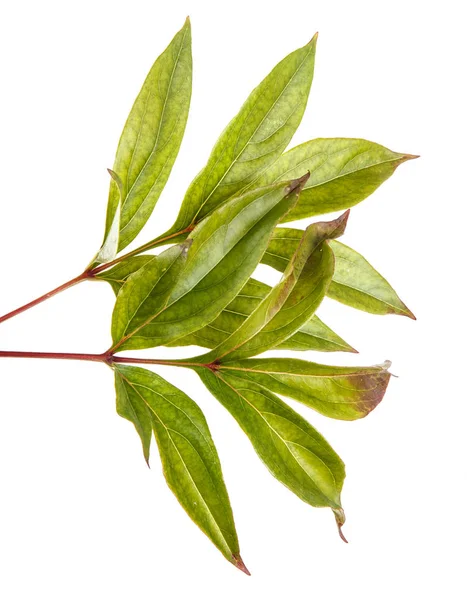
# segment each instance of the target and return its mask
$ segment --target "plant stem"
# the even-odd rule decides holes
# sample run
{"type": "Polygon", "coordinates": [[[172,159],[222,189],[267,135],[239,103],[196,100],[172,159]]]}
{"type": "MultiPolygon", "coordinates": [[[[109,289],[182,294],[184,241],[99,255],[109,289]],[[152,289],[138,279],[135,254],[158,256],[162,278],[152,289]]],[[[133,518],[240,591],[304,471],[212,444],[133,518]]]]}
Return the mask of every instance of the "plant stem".
{"type": "Polygon", "coordinates": [[[63,284],[49,292],[30,302],[0,317],[0,323],[1,323],[43,302],[63,291],[91,277],[87,270],[80,275],[63,284]]]}
{"type": "Polygon", "coordinates": [[[153,249],[170,241],[177,237],[186,233],[190,233],[194,228],[194,226],[188,226],[187,228],[169,235],[165,235],[150,241],[134,250],[114,259],[114,260],[94,268],[89,271],[89,275],[92,277],[105,270],[119,263],[124,260],[142,253],[151,249],[153,249]]]}
{"type": "Polygon", "coordinates": [[[86,269],[82,274],[63,284],[49,292],[30,302],[0,317],[0,323],[1,323],[39,304],[65,290],[83,281],[93,279],[98,274],[128,258],[132,257],[163,244],[177,237],[193,230],[194,226],[190,226],[182,230],[172,234],[163,236],[155,239],[126,254],[116,258],[108,263],[103,264],[91,269],[86,269]]]}
{"type": "Polygon", "coordinates": [[[7,351],[0,351],[0,357],[11,358],[22,358],[45,359],[81,360],[83,361],[104,362],[109,362],[109,356],[105,354],[73,353],[38,352],[7,351]]]}
{"type": "Polygon", "coordinates": [[[179,360],[150,359],[119,356],[115,356],[109,352],[105,352],[100,354],[84,353],[39,352],[15,351],[0,351],[0,358],[16,358],[49,359],[72,360],[77,360],[97,362],[102,362],[110,365],[114,363],[139,364],[150,364],[170,366],[187,367],[197,366],[200,367],[209,367],[209,365],[187,361],[179,360]]]}

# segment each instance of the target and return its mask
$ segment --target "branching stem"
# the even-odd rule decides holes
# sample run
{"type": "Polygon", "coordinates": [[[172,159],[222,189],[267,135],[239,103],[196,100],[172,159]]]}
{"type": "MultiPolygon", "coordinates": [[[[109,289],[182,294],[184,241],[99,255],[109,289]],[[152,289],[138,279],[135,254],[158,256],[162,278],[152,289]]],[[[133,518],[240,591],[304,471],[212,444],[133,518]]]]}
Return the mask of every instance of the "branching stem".
{"type": "Polygon", "coordinates": [[[19,358],[42,359],[76,360],[97,362],[101,362],[110,365],[115,363],[134,364],[148,364],[183,367],[191,367],[195,366],[200,367],[211,368],[211,365],[180,360],[151,359],[116,356],[109,352],[105,352],[100,354],[84,353],[39,352],[15,351],[0,351],[0,358],[19,358]]]}
{"type": "Polygon", "coordinates": [[[104,271],[126,259],[140,254],[144,252],[157,247],[171,241],[181,235],[187,234],[193,230],[194,226],[190,226],[182,230],[169,235],[162,236],[150,241],[136,249],[116,258],[112,261],[86,270],[80,275],[63,284],[49,292],[26,304],[0,317],[0,323],[10,319],[47,300],[65,290],[85,280],[92,280],[98,274],[104,271]]]}

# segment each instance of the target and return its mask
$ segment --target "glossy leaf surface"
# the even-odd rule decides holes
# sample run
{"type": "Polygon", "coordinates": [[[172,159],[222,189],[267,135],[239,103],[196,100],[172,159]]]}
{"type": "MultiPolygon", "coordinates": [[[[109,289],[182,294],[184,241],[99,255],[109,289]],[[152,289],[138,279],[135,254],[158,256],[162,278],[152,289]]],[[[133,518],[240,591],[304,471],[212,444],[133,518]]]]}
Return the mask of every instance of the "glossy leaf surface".
{"type": "Polygon", "coordinates": [[[380,145],[366,140],[349,138],[313,139],[288,151],[281,156],[254,182],[254,186],[267,184],[297,176],[304,171],[310,171],[310,177],[296,206],[282,221],[291,221],[335,211],[347,209],[359,203],[375,191],[385,180],[389,178],[400,164],[416,157],[412,155],[395,153],[380,145]]]}
{"type": "MultiPolygon", "coordinates": [[[[219,205],[239,192],[282,153],[290,141],[302,118],[306,105],[313,76],[316,41],[316,35],[310,43],[292,53],[282,60],[251,94],[238,113],[223,132],[215,145],[206,165],[190,185],[184,198],[178,218],[169,233],[179,231],[198,222],[219,205]]],[[[297,178],[306,172],[308,168],[303,168],[297,178]]],[[[282,180],[291,180],[289,176],[282,180]]]]}
{"type": "MultiPolygon", "coordinates": [[[[272,288],[264,283],[250,278],[244,287],[234,299],[220,314],[214,321],[203,328],[187,336],[178,339],[170,345],[176,346],[189,345],[196,345],[208,348],[214,348],[223,342],[235,331],[240,327],[245,320],[268,294],[272,288]]],[[[309,350],[328,352],[342,351],[347,352],[356,352],[353,348],[321,321],[315,314],[299,331],[277,346],[278,349],[283,349],[300,351],[309,350]]]]}
{"type": "Polygon", "coordinates": [[[206,386],[234,417],[248,437],[259,456],[274,476],[306,503],[320,507],[330,507],[343,516],[340,497],[345,475],[344,464],[327,442],[309,423],[272,393],[254,382],[239,377],[232,372],[222,371],[213,372],[206,369],[198,369],[198,374],[206,386]]]}
{"type": "Polygon", "coordinates": [[[377,406],[384,396],[390,377],[388,370],[390,362],[380,366],[366,367],[338,367],[317,364],[297,359],[279,358],[265,358],[263,359],[251,359],[222,363],[219,368],[221,372],[233,373],[240,378],[257,383],[266,389],[299,401],[328,417],[345,420],[352,420],[363,418],[377,406]]]}
{"type": "MultiPolygon", "coordinates": [[[[121,415],[135,423],[144,423],[144,429],[148,434],[152,430],[157,441],[165,477],[170,488],[191,518],[211,540],[227,559],[241,569],[246,570],[239,554],[239,547],[232,512],[217,453],[206,421],[199,407],[184,393],[154,373],[145,369],[118,364],[114,365],[117,388],[117,404],[121,415]]],[[[147,443],[145,432],[143,446],[147,443]]],[[[137,426],[138,434],[141,429],[137,426]]]]}
{"type": "Polygon", "coordinates": [[[207,363],[244,358],[259,354],[282,343],[297,331],[311,318],[324,297],[331,280],[334,268],[334,257],[326,241],[339,236],[344,232],[348,216],[348,212],[334,221],[315,223],[309,226],[303,234],[295,252],[288,264],[281,280],[262,301],[253,312],[235,332],[214,350],[203,356],[203,363],[207,363]]]}
{"type": "Polygon", "coordinates": [[[117,297],[112,323],[112,334],[115,350],[146,348],[171,342],[203,327],[215,319],[243,287],[255,268],[265,250],[273,228],[282,217],[295,203],[300,190],[306,180],[306,176],[286,185],[282,183],[259,189],[237,198],[222,206],[196,227],[184,243],[170,248],[150,261],[129,279],[117,297]]]}
{"type": "MultiPolygon", "coordinates": [[[[153,65],[132,108],[123,130],[119,143],[113,169],[122,182],[122,195],[119,243],[118,249],[121,250],[133,240],[147,221],[166,183],[179,150],[183,136],[187,119],[191,95],[192,64],[191,51],[191,28],[188,18],[185,25],[175,36],[170,44],[153,65]]],[[[106,224],[106,237],[112,226],[120,197],[118,187],[113,180],[110,187],[106,224]]]]}
{"type": "MultiPolygon", "coordinates": [[[[338,241],[332,240],[330,244],[335,256],[335,267],[332,281],[327,292],[328,296],[354,308],[375,314],[395,314],[407,316],[414,319],[414,315],[401,300],[385,278],[376,271],[366,259],[353,249],[338,241]]],[[[283,272],[296,249],[303,234],[301,229],[284,228],[280,227],[275,230],[267,249],[261,262],[283,272]]]]}

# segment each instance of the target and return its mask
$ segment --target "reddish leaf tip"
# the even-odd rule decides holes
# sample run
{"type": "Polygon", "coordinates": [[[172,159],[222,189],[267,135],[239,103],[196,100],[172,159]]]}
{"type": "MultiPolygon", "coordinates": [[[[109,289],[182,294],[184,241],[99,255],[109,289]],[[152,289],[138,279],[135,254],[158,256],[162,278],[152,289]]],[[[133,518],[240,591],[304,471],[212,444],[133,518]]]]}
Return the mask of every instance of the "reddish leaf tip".
{"type": "Polygon", "coordinates": [[[310,176],[310,171],[307,171],[304,175],[290,182],[287,189],[287,194],[292,194],[290,193],[297,192],[297,196],[302,190],[308,180],[310,176]]]}
{"type": "Polygon", "coordinates": [[[417,319],[413,312],[405,305],[404,304],[405,311],[406,309],[405,316],[406,316],[411,319],[416,321],[417,319]]]}
{"type": "Polygon", "coordinates": [[[338,532],[341,539],[346,543],[348,543],[348,541],[345,537],[342,531],[342,527],[345,522],[345,514],[342,508],[338,509],[333,509],[333,511],[338,529],[338,532]]]}
{"type": "Polygon", "coordinates": [[[344,535],[342,529],[342,525],[338,524],[338,530],[340,538],[346,543],[348,543],[348,541],[344,535]]]}
{"type": "Polygon", "coordinates": [[[310,45],[317,42],[319,36],[319,32],[316,32],[310,41],[309,44],[310,45]]]}
{"type": "Polygon", "coordinates": [[[246,575],[251,576],[251,574],[246,566],[243,561],[240,555],[238,554],[236,555],[232,555],[232,561],[235,566],[241,571],[246,574],[246,575]]]}

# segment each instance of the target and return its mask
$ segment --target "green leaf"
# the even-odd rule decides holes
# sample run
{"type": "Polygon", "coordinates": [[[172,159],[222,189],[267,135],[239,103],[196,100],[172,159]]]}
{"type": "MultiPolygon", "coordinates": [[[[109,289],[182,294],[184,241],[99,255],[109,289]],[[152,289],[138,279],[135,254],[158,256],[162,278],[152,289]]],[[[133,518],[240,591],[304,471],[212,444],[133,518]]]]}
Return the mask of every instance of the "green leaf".
{"type": "Polygon", "coordinates": [[[118,200],[115,208],[112,222],[108,230],[106,231],[103,243],[98,253],[90,264],[92,267],[112,261],[115,257],[118,251],[121,214],[121,202],[123,195],[123,183],[117,174],[109,168],[108,171],[114,183],[118,189],[118,200]]]}
{"type": "MultiPolygon", "coordinates": [[[[394,314],[406,316],[415,319],[414,315],[402,301],[390,285],[359,253],[340,242],[334,240],[329,242],[335,257],[335,268],[332,282],[327,291],[328,296],[354,308],[375,314],[394,314]]],[[[280,271],[284,270],[297,247],[303,233],[301,229],[282,228],[276,228],[267,249],[261,261],[280,271]]]]}
{"type": "Polygon", "coordinates": [[[208,426],[201,410],[187,395],[154,373],[145,369],[114,364],[117,387],[117,404],[124,408],[122,416],[138,414],[137,419],[129,417],[134,423],[144,421],[144,431],[152,429],[158,445],[165,477],[170,488],[188,514],[228,560],[242,570],[248,573],[239,554],[239,546],[229,499],[223,478],[220,462],[208,426]]]}
{"type": "Polygon", "coordinates": [[[273,475],[301,499],[312,506],[333,508],[340,529],[345,519],[341,504],[340,496],[345,476],[345,468],[342,461],[322,436],[302,417],[290,408],[271,392],[251,381],[238,377],[235,373],[222,370],[213,372],[205,368],[195,368],[198,374],[208,389],[234,417],[250,440],[257,453],[273,475]]]}
{"type": "MultiPolygon", "coordinates": [[[[154,63],[132,108],[123,130],[119,143],[113,169],[122,181],[122,201],[121,206],[119,250],[125,248],[137,235],[151,214],[169,176],[179,150],[186,124],[191,96],[192,64],[191,51],[191,29],[189,19],[175,36],[167,48],[154,63]]],[[[111,230],[119,204],[120,196],[117,184],[113,180],[110,187],[106,223],[105,238],[111,230]]]]}
{"type": "Polygon", "coordinates": [[[375,191],[385,180],[389,178],[401,163],[417,157],[412,155],[395,153],[380,145],[362,139],[342,138],[333,138],[329,139],[317,139],[306,142],[286,152],[254,181],[255,186],[268,184],[295,176],[307,170],[310,171],[310,177],[295,208],[283,218],[283,222],[296,220],[325,213],[347,209],[359,203],[375,191]]]}
{"type": "Polygon", "coordinates": [[[349,211],[334,221],[311,224],[305,231],[288,265],[281,280],[262,301],[253,312],[231,336],[213,350],[202,357],[203,364],[255,356],[276,346],[290,337],[311,318],[324,297],[331,280],[334,268],[334,259],[333,254],[326,241],[344,234],[349,211]]]}
{"type": "Polygon", "coordinates": [[[107,281],[111,286],[115,294],[117,295],[121,288],[128,278],[153,259],[155,255],[138,255],[123,260],[110,269],[99,273],[95,277],[100,280],[107,281]]]}
{"type": "Polygon", "coordinates": [[[152,424],[150,412],[145,402],[136,394],[130,393],[131,391],[120,374],[118,370],[115,370],[116,406],[118,415],[126,419],[132,423],[141,439],[144,457],[149,467],[150,448],[152,435],[152,424]]]}
{"type": "Polygon", "coordinates": [[[129,279],[117,297],[112,323],[113,350],[146,348],[169,343],[203,327],[213,320],[233,299],[245,284],[255,268],[265,250],[273,228],[282,217],[295,203],[307,176],[286,184],[282,183],[255,190],[220,207],[201,223],[194,230],[183,244],[172,247],[155,257],[129,279]]]}
{"type": "MultiPolygon", "coordinates": [[[[222,134],[214,147],[206,165],[194,180],[188,189],[175,224],[165,235],[182,230],[197,223],[215,208],[242,190],[250,182],[255,180],[260,172],[273,163],[287,146],[301,121],[306,105],[313,77],[317,35],[306,46],[295,51],[281,61],[250,95],[236,116],[229,124],[222,134]]],[[[301,171],[300,175],[306,172],[306,168],[301,171]]]]}
{"type": "Polygon", "coordinates": [[[222,363],[219,367],[221,373],[232,373],[245,380],[252,381],[266,389],[299,401],[328,417],[344,420],[352,420],[363,418],[379,404],[384,396],[390,377],[388,370],[390,362],[371,367],[341,367],[321,365],[297,359],[279,358],[265,358],[234,361],[222,363]]]}
{"type": "Polygon", "coordinates": [[[333,242],[331,246],[336,257],[336,265],[333,280],[327,294],[331,298],[350,306],[370,313],[383,315],[389,314],[403,315],[415,320],[414,314],[410,310],[401,300],[385,278],[376,271],[358,252],[339,242],[333,242]]]}
{"type": "MultiPolygon", "coordinates": [[[[250,278],[243,288],[230,304],[225,308],[215,320],[203,328],[173,342],[168,346],[177,346],[196,345],[208,348],[213,348],[219,345],[241,326],[245,320],[271,291],[271,287],[257,280],[250,278]]],[[[310,350],[329,352],[341,351],[348,352],[357,352],[335,333],[314,314],[309,321],[301,327],[299,331],[275,347],[281,349],[301,351],[310,350]]]]}

